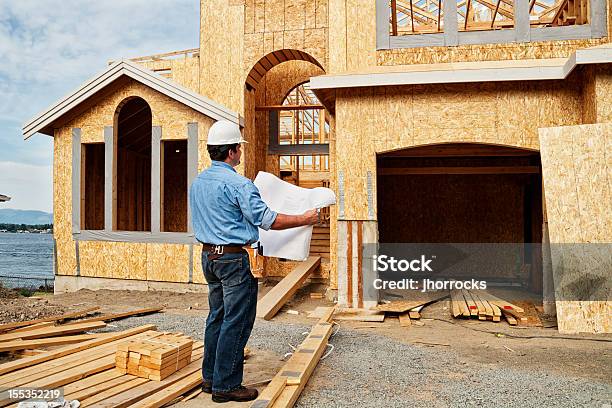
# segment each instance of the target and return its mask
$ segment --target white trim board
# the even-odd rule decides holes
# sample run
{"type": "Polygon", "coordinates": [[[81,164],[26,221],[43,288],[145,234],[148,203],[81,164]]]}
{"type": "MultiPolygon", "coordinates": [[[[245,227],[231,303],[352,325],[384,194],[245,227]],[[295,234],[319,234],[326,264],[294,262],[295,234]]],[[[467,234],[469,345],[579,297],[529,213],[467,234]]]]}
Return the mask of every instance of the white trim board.
{"type": "Polygon", "coordinates": [[[116,80],[123,76],[129,77],[215,120],[225,119],[244,126],[244,119],[238,114],[204,96],[198,94],[133,62],[126,60],[121,60],[111,65],[101,73],[86,81],[83,85],[28,121],[23,127],[24,140],[38,132],[41,132],[53,136],[49,129],[54,122],[86,100],[91,97],[116,80]]]}
{"type": "Polygon", "coordinates": [[[518,81],[565,79],[577,65],[604,63],[612,63],[612,45],[605,45],[577,51],[567,58],[528,60],[517,60],[482,62],[475,62],[375,67],[368,71],[334,75],[323,75],[310,78],[310,88],[314,90],[323,89],[420,84],[462,83],[479,82],[518,81]]]}

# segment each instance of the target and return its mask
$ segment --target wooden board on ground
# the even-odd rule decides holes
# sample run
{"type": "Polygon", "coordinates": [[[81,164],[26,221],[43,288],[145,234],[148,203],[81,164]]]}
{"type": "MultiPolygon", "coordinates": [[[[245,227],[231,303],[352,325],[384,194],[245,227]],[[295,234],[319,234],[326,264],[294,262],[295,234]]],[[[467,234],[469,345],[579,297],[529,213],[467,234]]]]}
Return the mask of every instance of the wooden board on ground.
{"type": "Polygon", "coordinates": [[[50,327],[45,327],[29,331],[12,333],[11,332],[0,335],[0,341],[5,341],[19,339],[32,339],[49,337],[82,332],[102,328],[106,326],[105,322],[92,322],[88,323],[78,323],[66,325],[50,327]]]}
{"type": "Polygon", "coordinates": [[[94,311],[99,310],[99,307],[94,307],[86,309],[76,312],[70,313],[32,320],[20,322],[14,322],[0,325],[0,332],[2,332],[20,327],[46,322],[50,322],[59,321],[71,318],[73,318],[85,315],[94,311]]]}
{"type": "Polygon", "coordinates": [[[156,307],[154,308],[148,308],[119,313],[109,314],[94,317],[86,319],[80,320],[79,323],[86,322],[102,321],[106,322],[123,318],[128,317],[143,315],[147,314],[160,312],[164,307],[156,307]]]}
{"type": "Polygon", "coordinates": [[[0,342],[0,352],[33,349],[40,347],[45,347],[61,345],[72,344],[97,338],[98,335],[86,334],[88,335],[80,335],[56,337],[47,338],[30,340],[23,340],[19,339],[17,340],[0,342]]]}
{"type": "Polygon", "coordinates": [[[400,313],[405,312],[420,306],[429,304],[435,302],[444,298],[448,296],[448,291],[441,292],[419,293],[420,299],[414,300],[401,300],[393,301],[389,303],[383,304],[376,306],[376,310],[386,312],[393,312],[400,313]]]}
{"type": "Polygon", "coordinates": [[[399,317],[399,322],[401,327],[409,327],[413,324],[411,324],[411,320],[410,313],[408,312],[403,312],[405,313],[400,313],[398,317],[399,317]]]}
{"type": "Polygon", "coordinates": [[[353,308],[339,309],[337,308],[333,316],[334,321],[335,320],[371,322],[383,322],[385,318],[385,313],[375,310],[361,309],[357,308],[353,308]]]}
{"type": "Polygon", "coordinates": [[[295,293],[313,271],[320,266],[321,258],[317,256],[309,256],[305,261],[298,264],[292,272],[291,272],[267,293],[257,304],[257,316],[269,321],[280,309],[295,293]]]}

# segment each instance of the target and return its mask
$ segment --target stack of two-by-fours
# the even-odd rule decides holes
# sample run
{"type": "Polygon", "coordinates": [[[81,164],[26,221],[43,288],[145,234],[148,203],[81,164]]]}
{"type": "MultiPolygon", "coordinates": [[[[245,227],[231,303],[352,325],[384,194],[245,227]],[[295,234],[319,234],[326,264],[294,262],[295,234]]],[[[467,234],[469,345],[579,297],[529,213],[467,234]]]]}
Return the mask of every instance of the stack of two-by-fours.
{"type": "Polygon", "coordinates": [[[156,381],[160,381],[189,364],[191,359],[193,340],[189,337],[179,333],[162,333],[154,337],[125,342],[118,345],[115,359],[117,368],[124,374],[129,374],[156,381]]]}

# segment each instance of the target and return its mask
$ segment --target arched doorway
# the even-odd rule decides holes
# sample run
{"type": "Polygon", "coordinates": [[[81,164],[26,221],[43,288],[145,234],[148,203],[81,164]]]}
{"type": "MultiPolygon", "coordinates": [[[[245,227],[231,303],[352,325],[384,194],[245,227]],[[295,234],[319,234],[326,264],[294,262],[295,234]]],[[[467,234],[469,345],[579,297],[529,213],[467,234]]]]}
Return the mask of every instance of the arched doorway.
{"type": "Polygon", "coordinates": [[[377,154],[377,198],[379,243],[484,244],[503,244],[514,245],[516,257],[508,260],[508,267],[495,265],[489,278],[527,287],[536,292],[542,292],[542,266],[540,246],[542,239],[543,214],[540,152],[504,146],[469,143],[451,143],[422,146],[377,154]]]}
{"type": "Polygon", "coordinates": [[[137,97],[125,99],[118,107],[115,114],[116,144],[115,169],[114,173],[116,190],[114,194],[115,212],[114,229],[121,231],[151,231],[151,174],[152,140],[152,113],[149,105],[144,99],[137,97]]]}

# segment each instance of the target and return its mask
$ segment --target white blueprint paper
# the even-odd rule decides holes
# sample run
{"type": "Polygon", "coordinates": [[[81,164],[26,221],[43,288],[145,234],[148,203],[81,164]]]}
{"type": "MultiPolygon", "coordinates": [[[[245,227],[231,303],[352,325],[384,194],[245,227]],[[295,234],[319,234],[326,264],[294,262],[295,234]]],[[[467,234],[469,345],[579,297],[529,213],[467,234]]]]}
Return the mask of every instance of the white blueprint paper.
{"type": "MultiPolygon", "coordinates": [[[[290,215],[299,215],[310,209],[326,207],[336,203],[335,193],[329,188],[320,187],[308,189],[293,185],[267,172],[259,172],[254,181],[264,202],[274,211],[290,215]]],[[[259,229],[259,234],[264,256],[284,258],[294,260],[305,260],[308,256],[313,227],[305,226],[282,230],[267,230],[259,229]]]]}

